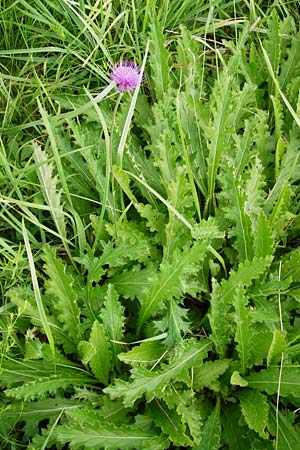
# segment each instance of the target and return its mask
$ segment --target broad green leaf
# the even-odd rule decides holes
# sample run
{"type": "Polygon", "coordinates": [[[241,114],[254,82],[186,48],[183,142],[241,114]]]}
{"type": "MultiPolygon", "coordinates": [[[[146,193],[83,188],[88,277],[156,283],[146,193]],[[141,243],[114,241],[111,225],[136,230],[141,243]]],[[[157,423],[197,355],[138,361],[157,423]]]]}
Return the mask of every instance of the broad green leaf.
{"type": "Polygon", "coordinates": [[[167,337],[164,342],[167,346],[172,347],[176,344],[180,343],[182,339],[182,335],[187,334],[190,330],[189,325],[191,324],[187,321],[188,313],[187,309],[180,305],[175,300],[171,299],[166,306],[163,318],[159,321],[155,321],[155,326],[159,331],[167,333],[167,337]]]}
{"type": "Polygon", "coordinates": [[[269,20],[269,31],[265,45],[268,53],[272,68],[274,73],[277,74],[279,68],[280,56],[280,50],[281,38],[279,32],[279,22],[277,12],[273,8],[271,16],[269,20]]]}
{"type": "MultiPolygon", "coordinates": [[[[88,283],[99,282],[99,281],[106,271],[105,267],[109,265],[109,271],[111,276],[116,272],[121,272],[114,269],[125,266],[130,261],[148,262],[150,254],[150,244],[146,236],[139,228],[136,223],[130,222],[132,223],[127,222],[118,226],[118,237],[115,242],[109,240],[106,242],[101,242],[102,248],[102,252],[101,256],[95,256],[89,248],[86,254],[80,257],[75,258],[75,260],[84,266],[88,272],[88,283]]],[[[107,229],[113,236],[114,232],[113,227],[107,224],[107,229]]]]}
{"type": "Polygon", "coordinates": [[[121,361],[127,364],[133,365],[140,364],[146,365],[147,363],[152,365],[162,357],[165,352],[165,347],[160,342],[154,341],[152,342],[143,342],[138,346],[135,347],[131,350],[125,353],[121,353],[117,356],[121,361]]]}
{"type": "Polygon", "coordinates": [[[195,366],[193,370],[193,386],[196,391],[199,391],[206,387],[213,390],[217,392],[220,390],[220,384],[218,378],[227,370],[229,366],[230,360],[222,359],[224,360],[209,361],[204,363],[203,365],[195,366]]]}
{"type": "Polygon", "coordinates": [[[222,428],[222,439],[227,445],[229,450],[249,450],[251,447],[248,437],[248,433],[249,431],[247,426],[240,423],[241,413],[240,409],[238,405],[228,404],[224,406],[223,405],[220,416],[222,428]]]}
{"type": "Polygon", "coordinates": [[[173,298],[179,298],[185,293],[189,292],[189,288],[191,284],[186,282],[190,275],[198,271],[197,263],[202,260],[203,260],[208,250],[208,245],[206,241],[196,241],[191,248],[188,246],[181,252],[175,252],[171,263],[167,262],[161,264],[160,271],[153,283],[151,287],[146,294],[141,306],[138,323],[138,332],[140,331],[145,321],[162,308],[164,302],[173,298]]]}
{"type": "Polygon", "coordinates": [[[94,374],[103,384],[108,385],[108,375],[111,368],[111,349],[110,344],[106,335],[104,329],[103,325],[99,323],[99,321],[95,320],[92,328],[89,340],[89,344],[94,350],[94,354],[90,360],[90,365],[94,374]]]}
{"type": "Polygon", "coordinates": [[[62,412],[80,408],[80,402],[76,399],[72,398],[68,399],[56,394],[54,398],[49,397],[42,399],[36,399],[33,401],[15,401],[10,403],[9,407],[0,408],[0,414],[2,425],[5,420],[11,421],[14,425],[18,420],[22,420],[25,424],[23,429],[25,433],[25,438],[27,439],[34,434],[39,432],[39,426],[42,421],[55,419],[62,412]]]}
{"type": "Polygon", "coordinates": [[[214,196],[216,178],[219,167],[220,158],[225,149],[225,147],[229,145],[229,127],[228,120],[230,116],[229,112],[230,110],[232,99],[232,89],[233,79],[227,71],[224,71],[220,80],[215,89],[215,97],[216,107],[214,110],[214,116],[209,128],[208,145],[209,154],[207,160],[208,200],[212,206],[215,201],[214,196]]]}
{"type": "Polygon", "coordinates": [[[87,375],[80,375],[79,373],[75,374],[74,372],[70,374],[66,374],[54,375],[40,378],[36,377],[34,381],[29,382],[15,388],[8,389],[4,392],[8,396],[16,399],[29,400],[39,399],[45,397],[48,393],[53,394],[59,389],[65,389],[70,386],[95,384],[95,380],[87,375]]]}
{"type": "MultiPolygon", "coordinates": [[[[201,441],[202,427],[202,416],[201,403],[194,397],[194,393],[190,390],[183,391],[177,391],[175,395],[179,395],[180,401],[177,400],[176,412],[181,416],[181,421],[187,425],[189,429],[190,435],[193,437],[194,445],[197,444],[201,441]]],[[[176,404],[176,398],[175,401],[176,404]]]]}
{"type": "Polygon", "coordinates": [[[170,410],[176,410],[177,413],[181,418],[182,423],[188,426],[190,434],[193,438],[194,444],[200,443],[201,438],[202,418],[207,412],[207,410],[210,406],[209,402],[205,398],[200,399],[194,392],[192,389],[182,389],[180,385],[176,386],[172,383],[164,390],[162,398],[170,410]]]}
{"type": "Polygon", "coordinates": [[[124,270],[112,276],[109,280],[114,287],[117,292],[125,298],[130,298],[132,301],[136,298],[142,302],[143,301],[145,292],[150,289],[153,277],[157,270],[157,265],[150,263],[144,269],[139,265],[132,267],[128,270],[124,270]]]}
{"type": "Polygon", "coordinates": [[[149,410],[156,426],[160,428],[164,434],[168,436],[171,442],[178,446],[182,446],[184,447],[191,446],[193,443],[189,437],[186,433],[186,427],[184,423],[182,423],[181,418],[174,409],[170,410],[164,402],[160,400],[155,400],[157,401],[150,403],[149,410]]]}
{"type": "Polygon", "coordinates": [[[251,373],[246,379],[249,387],[260,391],[264,391],[271,395],[273,394],[277,394],[279,389],[281,397],[288,397],[290,396],[299,397],[300,393],[300,368],[296,366],[294,367],[283,367],[280,379],[280,370],[278,367],[271,367],[267,370],[262,370],[256,373],[251,373]],[[281,384],[279,386],[279,379],[281,384]]]}
{"type": "Polygon", "coordinates": [[[251,316],[247,307],[248,303],[248,299],[246,298],[244,288],[238,284],[234,298],[234,303],[235,311],[234,318],[236,325],[235,341],[237,342],[237,351],[238,351],[241,364],[241,373],[245,375],[247,368],[249,368],[249,362],[251,354],[252,337],[251,328],[251,316]]]}
{"type": "Polygon", "coordinates": [[[253,234],[253,239],[254,255],[259,258],[260,257],[265,257],[269,255],[273,255],[274,251],[274,241],[272,237],[272,232],[270,224],[264,213],[261,211],[257,219],[257,221],[252,232],[253,234]]]}
{"type": "Polygon", "coordinates": [[[188,369],[204,358],[211,347],[211,341],[200,342],[192,341],[186,341],[175,349],[177,354],[169,364],[162,365],[160,369],[156,371],[151,371],[140,367],[136,367],[131,370],[131,375],[132,381],[126,382],[122,380],[116,380],[115,385],[106,387],[104,391],[113,399],[123,397],[123,402],[124,406],[131,406],[139,398],[145,395],[147,400],[150,401],[155,397],[160,398],[171,380],[178,378],[184,379],[186,384],[190,383],[190,378],[188,374],[188,369]]]}
{"type": "Polygon", "coordinates": [[[193,448],[196,450],[218,450],[220,447],[221,435],[220,412],[220,401],[218,400],[216,405],[213,411],[204,424],[201,435],[201,444],[193,448]]]}
{"type": "Polygon", "coordinates": [[[296,76],[299,76],[300,69],[299,60],[297,56],[300,50],[300,43],[299,32],[291,41],[291,45],[288,51],[288,58],[282,61],[280,73],[279,77],[280,85],[283,91],[288,84],[291,80],[296,78],[296,76]]]}
{"type": "Polygon", "coordinates": [[[268,437],[266,430],[268,423],[269,405],[266,397],[262,394],[258,392],[248,390],[244,390],[238,393],[238,398],[240,399],[242,412],[247,424],[249,428],[257,432],[262,438],[267,439],[268,437]]]}
{"type": "Polygon", "coordinates": [[[292,280],[297,282],[300,278],[300,249],[296,248],[291,251],[290,252],[285,254],[282,263],[281,275],[282,279],[286,279],[292,276],[292,280]]]}
{"type": "MultiPolygon", "coordinates": [[[[220,197],[222,200],[222,210],[224,210],[225,216],[230,220],[231,228],[228,233],[230,237],[234,236],[236,240],[234,245],[238,252],[240,261],[249,260],[253,259],[253,247],[251,241],[251,221],[249,216],[246,212],[246,208],[248,199],[243,185],[242,176],[238,174],[232,159],[226,158],[222,165],[222,174],[221,178],[222,182],[222,193],[220,197]]],[[[251,204],[251,200],[250,198],[249,211],[255,207],[251,204]]]]}
{"type": "Polygon", "coordinates": [[[255,258],[251,261],[246,261],[238,266],[237,270],[232,270],[228,279],[223,281],[221,286],[224,299],[225,303],[226,302],[232,301],[232,297],[235,291],[238,284],[240,284],[245,287],[249,287],[254,279],[258,279],[266,270],[269,266],[272,260],[273,259],[269,256],[262,258],[255,258]]]}
{"type": "MultiPolygon", "coordinates": [[[[123,336],[124,330],[125,319],[124,312],[125,314],[125,309],[121,304],[118,299],[118,295],[114,288],[112,284],[109,284],[103,306],[101,310],[100,317],[101,317],[105,334],[110,341],[117,341],[121,341],[123,336]]],[[[113,342],[111,342],[110,347],[114,357],[114,359],[121,348],[120,345],[113,342]]]]}
{"type": "Polygon", "coordinates": [[[73,287],[74,283],[74,279],[71,274],[67,273],[67,269],[60,259],[56,258],[55,251],[47,245],[44,249],[45,271],[49,277],[46,282],[46,289],[53,299],[52,304],[54,308],[57,312],[57,316],[67,333],[76,345],[80,340],[81,335],[80,322],[80,310],[77,303],[78,291],[73,287]]]}
{"type": "Polygon", "coordinates": [[[157,99],[162,99],[167,91],[169,84],[169,70],[170,72],[169,63],[169,54],[165,48],[165,40],[161,23],[157,19],[157,17],[153,17],[152,23],[150,29],[150,40],[151,44],[150,57],[149,57],[151,69],[153,73],[152,77],[152,81],[155,87],[157,99]]]}
{"type": "Polygon", "coordinates": [[[191,232],[194,239],[198,240],[207,239],[207,240],[214,239],[224,239],[224,231],[220,230],[216,219],[210,216],[207,220],[203,220],[198,224],[196,224],[193,228],[191,232]]]}
{"type": "Polygon", "coordinates": [[[59,427],[57,430],[57,435],[60,442],[65,443],[70,443],[71,448],[78,449],[83,447],[87,449],[98,450],[103,447],[108,450],[117,450],[122,449],[127,450],[137,448],[142,450],[149,449],[149,443],[154,447],[151,448],[166,448],[159,446],[166,440],[165,436],[157,436],[157,432],[151,431],[138,430],[129,426],[116,427],[112,424],[103,424],[102,426],[97,423],[93,426],[86,427],[84,430],[80,430],[77,425],[73,427],[59,427]]]}
{"type": "Polygon", "coordinates": [[[145,204],[139,203],[135,205],[135,206],[142,218],[146,219],[146,225],[151,232],[157,232],[157,239],[159,243],[164,243],[165,239],[165,227],[166,217],[158,210],[153,208],[150,204],[145,204]]]}
{"type": "Polygon", "coordinates": [[[276,330],[276,328],[273,332],[273,339],[267,355],[267,364],[268,368],[272,363],[277,363],[280,361],[282,354],[286,349],[286,332],[280,331],[282,330],[276,330]]]}
{"type": "Polygon", "coordinates": [[[254,222],[261,211],[264,204],[264,199],[266,195],[264,189],[266,184],[263,173],[263,166],[259,158],[256,156],[254,160],[252,160],[251,165],[248,171],[248,178],[245,186],[246,200],[244,206],[245,212],[249,218],[254,222]]]}
{"type": "Polygon", "coordinates": [[[217,351],[222,357],[226,357],[226,348],[234,333],[233,315],[229,313],[233,312],[233,301],[236,289],[239,284],[242,286],[247,287],[251,285],[252,281],[259,278],[266,270],[271,263],[272,257],[268,256],[263,258],[255,258],[251,261],[246,261],[240,264],[236,270],[232,269],[228,279],[223,281],[221,286],[213,279],[213,287],[211,297],[211,307],[209,317],[210,324],[212,329],[212,337],[217,351]]]}

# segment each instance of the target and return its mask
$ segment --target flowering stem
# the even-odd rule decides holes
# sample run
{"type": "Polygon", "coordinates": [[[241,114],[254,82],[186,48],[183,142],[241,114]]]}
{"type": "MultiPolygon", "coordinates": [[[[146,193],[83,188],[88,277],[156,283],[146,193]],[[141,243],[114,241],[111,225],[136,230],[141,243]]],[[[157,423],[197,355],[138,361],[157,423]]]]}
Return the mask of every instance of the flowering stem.
{"type": "Polygon", "coordinates": [[[133,94],[132,99],[130,106],[129,111],[126,118],[121,137],[118,148],[118,165],[122,168],[123,155],[127,137],[129,131],[130,125],[134,111],[138,95],[140,86],[142,82],[146,62],[149,50],[150,41],[148,40],[146,47],[144,56],[136,87],[133,94]]]}
{"type": "Polygon", "coordinates": [[[112,178],[111,182],[112,184],[112,203],[114,219],[115,236],[115,240],[117,237],[117,219],[116,208],[116,204],[115,193],[116,195],[115,186],[115,180],[113,168],[113,131],[115,126],[116,118],[117,111],[120,105],[123,94],[122,92],[121,92],[118,97],[114,110],[112,118],[112,120],[110,138],[110,143],[109,147],[110,151],[110,161],[109,161],[112,178]]]}

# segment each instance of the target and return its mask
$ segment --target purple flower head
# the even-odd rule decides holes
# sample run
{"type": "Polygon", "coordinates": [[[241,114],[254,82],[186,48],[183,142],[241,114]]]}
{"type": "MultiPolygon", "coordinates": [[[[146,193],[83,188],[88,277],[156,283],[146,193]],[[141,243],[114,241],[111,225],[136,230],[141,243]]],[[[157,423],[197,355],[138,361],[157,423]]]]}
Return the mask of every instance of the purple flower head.
{"type": "Polygon", "coordinates": [[[111,78],[118,86],[119,92],[131,91],[135,90],[138,83],[140,72],[140,67],[135,63],[131,61],[122,61],[122,62],[115,64],[112,70],[111,74],[111,78]]]}

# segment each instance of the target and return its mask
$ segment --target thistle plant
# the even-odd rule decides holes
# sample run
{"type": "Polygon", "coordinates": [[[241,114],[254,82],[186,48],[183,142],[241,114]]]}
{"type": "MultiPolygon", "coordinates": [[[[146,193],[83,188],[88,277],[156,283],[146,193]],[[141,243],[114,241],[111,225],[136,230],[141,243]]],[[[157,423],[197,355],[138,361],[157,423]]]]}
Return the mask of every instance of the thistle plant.
{"type": "Polygon", "coordinates": [[[300,249],[300,133],[299,129],[300,43],[296,2],[210,2],[188,0],[184,2],[94,2],[4,0],[0,15],[3,39],[0,91],[1,136],[0,143],[0,290],[1,294],[0,317],[0,450],[38,449],[123,450],[275,450],[298,449],[300,440],[300,249]],[[121,53],[133,59],[113,63],[121,53]],[[141,86],[147,72],[147,89],[141,86]]]}

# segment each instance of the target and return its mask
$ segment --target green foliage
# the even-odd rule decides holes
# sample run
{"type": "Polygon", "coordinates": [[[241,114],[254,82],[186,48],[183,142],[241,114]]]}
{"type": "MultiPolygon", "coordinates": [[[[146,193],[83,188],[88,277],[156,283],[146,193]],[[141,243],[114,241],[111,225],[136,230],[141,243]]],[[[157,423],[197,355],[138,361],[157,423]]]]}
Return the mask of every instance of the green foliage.
{"type": "Polygon", "coordinates": [[[106,427],[100,424],[97,424],[93,426],[87,427],[83,430],[65,427],[58,430],[58,437],[59,441],[64,443],[69,442],[71,443],[71,448],[81,448],[83,447],[89,449],[99,449],[99,446],[104,448],[116,450],[119,449],[138,448],[145,450],[152,448],[153,444],[157,448],[161,448],[165,441],[164,436],[158,437],[152,432],[141,430],[135,430],[130,427],[115,427],[110,423],[106,427]]]}
{"type": "Polygon", "coordinates": [[[169,364],[164,364],[161,369],[157,371],[153,371],[140,367],[134,367],[131,371],[132,382],[126,382],[122,380],[117,380],[114,386],[105,387],[105,392],[109,394],[114,399],[120,397],[124,398],[123,402],[126,407],[131,406],[139,398],[145,395],[147,400],[151,401],[154,397],[163,398],[164,391],[171,380],[178,378],[186,384],[191,385],[190,376],[188,370],[191,366],[206,357],[207,353],[211,347],[210,341],[201,342],[191,341],[187,341],[176,348],[174,354],[170,359],[169,364]]]}
{"type": "Polygon", "coordinates": [[[78,295],[76,289],[73,288],[74,280],[71,274],[66,273],[66,268],[60,259],[56,258],[55,252],[49,247],[44,247],[45,261],[45,270],[49,278],[47,280],[47,291],[52,300],[52,306],[57,312],[57,318],[62,324],[63,328],[75,344],[79,342],[81,333],[80,331],[79,322],[80,310],[77,304],[78,300],[78,295]]]}
{"type": "Polygon", "coordinates": [[[196,449],[201,450],[199,449],[208,450],[217,450],[220,445],[221,435],[220,412],[220,402],[221,401],[217,400],[217,404],[209,417],[203,427],[202,437],[202,441],[199,446],[195,447],[196,449]]]}
{"type": "Polygon", "coordinates": [[[249,428],[257,432],[263,439],[268,437],[265,430],[268,424],[268,418],[269,406],[266,397],[260,393],[251,391],[243,390],[239,395],[239,399],[241,403],[241,407],[243,415],[249,428]]]}
{"type": "Polygon", "coordinates": [[[299,337],[300,291],[299,213],[300,209],[299,131],[300,85],[298,2],[229,1],[199,2],[160,2],[136,0],[120,2],[14,1],[1,2],[0,159],[1,194],[0,199],[0,449],[126,449],[277,450],[295,449],[299,447],[300,351],[299,337]],[[110,77],[111,67],[121,59],[145,64],[144,80],[138,91],[120,93],[110,77]]]}

